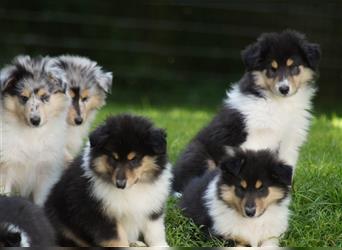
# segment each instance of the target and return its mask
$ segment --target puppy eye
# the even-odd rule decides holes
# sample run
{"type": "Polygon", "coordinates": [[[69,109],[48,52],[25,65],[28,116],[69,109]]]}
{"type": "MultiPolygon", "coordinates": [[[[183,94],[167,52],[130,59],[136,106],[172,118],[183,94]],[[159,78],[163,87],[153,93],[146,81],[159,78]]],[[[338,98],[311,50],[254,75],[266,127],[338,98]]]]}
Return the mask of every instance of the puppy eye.
{"type": "Polygon", "coordinates": [[[42,95],[44,96],[41,96],[41,100],[44,102],[48,102],[50,97],[51,96],[46,95],[42,95]]]}
{"type": "Polygon", "coordinates": [[[84,97],[80,100],[83,102],[87,102],[89,98],[88,97],[84,97]]]}
{"type": "Polygon", "coordinates": [[[20,100],[24,103],[25,103],[30,99],[26,96],[20,96],[20,100]]]}
{"type": "Polygon", "coordinates": [[[290,67],[291,74],[294,75],[298,74],[300,70],[299,71],[299,66],[295,65],[294,65],[290,67]]]}

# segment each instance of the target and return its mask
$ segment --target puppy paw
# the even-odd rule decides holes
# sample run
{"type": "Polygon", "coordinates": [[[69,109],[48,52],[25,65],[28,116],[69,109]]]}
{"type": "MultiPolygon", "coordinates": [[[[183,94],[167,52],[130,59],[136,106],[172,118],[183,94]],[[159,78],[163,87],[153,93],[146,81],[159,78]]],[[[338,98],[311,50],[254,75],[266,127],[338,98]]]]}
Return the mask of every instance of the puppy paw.
{"type": "Polygon", "coordinates": [[[137,242],[130,243],[130,245],[128,246],[133,247],[147,247],[147,246],[144,242],[140,241],[135,241],[137,242]]]}

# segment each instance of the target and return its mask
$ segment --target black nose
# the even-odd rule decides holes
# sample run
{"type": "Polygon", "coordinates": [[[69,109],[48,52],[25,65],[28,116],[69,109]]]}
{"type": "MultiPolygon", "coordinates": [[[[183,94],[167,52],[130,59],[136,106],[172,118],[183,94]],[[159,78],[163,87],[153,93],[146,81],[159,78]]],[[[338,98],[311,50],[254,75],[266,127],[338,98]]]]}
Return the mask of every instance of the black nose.
{"type": "Polygon", "coordinates": [[[284,95],[287,95],[289,91],[290,87],[289,89],[289,86],[285,85],[281,86],[279,88],[280,93],[284,95]]]}
{"type": "Polygon", "coordinates": [[[76,125],[81,125],[83,121],[84,120],[80,117],[76,117],[74,120],[76,125]]]}
{"type": "Polygon", "coordinates": [[[38,126],[39,125],[41,121],[40,117],[34,117],[30,118],[30,121],[33,126],[38,126]]]}
{"type": "Polygon", "coordinates": [[[256,207],[254,206],[245,206],[245,214],[249,217],[253,217],[255,215],[256,211],[256,207]]]}
{"type": "Polygon", "coordinates": [[[124,179],[118,179],[117,178],[116,183],[117,188],[124,189],[126,186],[126,180],[124,179]]]}

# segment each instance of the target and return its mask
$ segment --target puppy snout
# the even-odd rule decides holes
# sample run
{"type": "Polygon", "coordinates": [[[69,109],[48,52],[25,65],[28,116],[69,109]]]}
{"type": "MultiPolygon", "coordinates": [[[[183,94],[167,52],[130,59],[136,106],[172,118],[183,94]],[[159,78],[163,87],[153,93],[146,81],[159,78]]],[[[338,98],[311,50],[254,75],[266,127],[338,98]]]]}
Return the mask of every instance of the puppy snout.
{"type": "Polygon", "coordinates": [[[284,94],[284,96],[288,94],[290,89],[288,85],[282,85],[279,87],[279,91],[283,96],[284,94]]]}
{"type": "Polygon", "coordinates": [[[256,213],[256,206],[253,204],[248,204],[250,205],[246,205],[245,208],[245,214],[249,217],[254,217],[256,213]]]}
{"type": "Polygon", "coordinates": [[[79,116],[75,118],[74,121],[76,125],[80,125],[84,122],[83,121],[82,117],[79,116]]]}
{"type": "Polygon", "coordinates": [[[127,183],[126,179],[118,179],[117,178],[116,183],[117,188],[122,189],[124,189],[126,187],[126,183],[127,183]]]}
{"type": "Polygon", "coordinates": [[[37,126],[36,127],[40,125],[41,119],[39,116],[35,116],[30,118],[30,122],[33,126],[37,126]]]}

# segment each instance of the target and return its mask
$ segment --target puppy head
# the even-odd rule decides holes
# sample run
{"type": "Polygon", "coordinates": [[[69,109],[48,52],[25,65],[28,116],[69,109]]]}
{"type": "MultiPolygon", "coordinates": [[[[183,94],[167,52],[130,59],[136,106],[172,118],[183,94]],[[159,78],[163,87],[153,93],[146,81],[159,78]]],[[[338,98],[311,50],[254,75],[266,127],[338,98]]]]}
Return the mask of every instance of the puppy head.
{"type": "Polygon", "coordinates": [[[67,122],[73,126],[78,126],[82,124],[98,109],[105,104],[106,93],[109,93],[112,85],[112,73],[108,72],[104,72],[100,66],[98,66],[96,62],[92,61],[85,57],[71,56],[65,56],[58,57],[58,67],[65,72],[68,88],[68,92],[72,99],[72,102],[69,109],[67,122]]]}
{"type": "Polygon", "coordinates": [[[248,46],[242,53],[242,58],[248,72],[253,72],[255,79],[255,83],[259,88],[268,90],[273,94],[277,96],[285,97],[294,95],[301,87],[313,81],[315,73],[317,71],[321,53],[319,45],[307,41],[304,35],[295,31],[286,30],[280,33],[268,33],[262,34],[254,44],[248,46]]]}
{"type": "Polygon", "coordinates": [[[68,100],[65,94],[66,86],[63,72],[54,67],[54,59],[47,57],[40,57],[32,58],[28,56],[18,56],[13,60],[12,64],[7,66],[0,71],[0,81],[3,106],[5,111],[17,120],[22,122],[32,127],[38,127],[43,125],[52,117],[57,116],[64,110],[68,100]]]}
{"type": "Polygon", "coordinates": [[[239,149],[229,148],[227,157],[220,163],[221,173],[221,178],[218,184],[218,197],[222,200],[230,207],[236,210],[242,216],[251,218],[260,216],[267,210],[270,205],[278,203],[282,200],[287,197],[290,188],[292,177],[292,168],[284,164],[280,161],[269,151],[243,151],[239,149]]]}
{"type": "Polygon", "coordinates": [[[149,182],[154,180],[162,171],[166,163],[166,133],[161,129],[154,127],[150,121],[142,117],[138,117],[129,115],[122,115],[109,118],[104,124],[91,133],[90,137],[91,153],[91,169],[97,176],[121,189],[128,188],[139,182],[149,182]]]}
{"type": "Polygon", "coordinates": [[[0,247],[20,247],[24,246],[22,242],[23,241],[22,236],[22,234],[19,228],[11,224],[5,223],[0,223],[0,247]]]}

